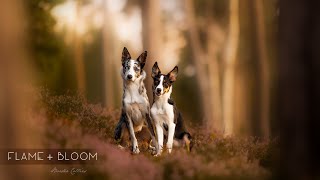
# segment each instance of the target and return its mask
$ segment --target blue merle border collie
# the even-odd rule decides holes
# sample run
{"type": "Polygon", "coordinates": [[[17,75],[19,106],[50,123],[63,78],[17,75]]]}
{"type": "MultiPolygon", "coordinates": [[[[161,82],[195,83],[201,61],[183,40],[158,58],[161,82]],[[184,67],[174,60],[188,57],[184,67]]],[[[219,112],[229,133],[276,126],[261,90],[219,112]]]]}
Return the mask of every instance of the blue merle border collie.
{"type": "Polygon", "coordinates": [[[123,86],[122,109],[121,116],[119,121],[116,127],[114,137],[116,141],[120,140],[122,135],[125,128],[128,130],[130,138],[132,145],[132,153],[137,154],[140,152],[138,145],[137,139],[135,133],[141,131],[146,124],[152,138],[153,142],[156,142],[154,129],[150,115],[150,106],[145,87],[144,82],[145,77],[146,79],[146,73],[143,69],[146,62],[147,51],[143,52],[136,60],[132,59],[130,53],[125,46],[122,53],[122,67],[121,74],[123,81],[123,86]]]}
{"type": "Polygon", "coordinates": [[[155,155],[160,155],[162,152],[164,139],[166,138],[167,140],[166,146],[168,153],[171,153],[173,145],[176,146],[185,146],[189,152],[193,146],[191,134],[185,128],[182,116],[180,112],[177,108],[175,103],[171,98],[172,89],[172,85],[176,80],[178,73],[178,68],[179,67],[175,66],[172,71],[167,74],[162,74],[158,65],[156,61],[152,68],[153,88],[153,104],[151,108],[151,116],[154,122],[156,130],[158,143],[157,154],[155,155]]]}

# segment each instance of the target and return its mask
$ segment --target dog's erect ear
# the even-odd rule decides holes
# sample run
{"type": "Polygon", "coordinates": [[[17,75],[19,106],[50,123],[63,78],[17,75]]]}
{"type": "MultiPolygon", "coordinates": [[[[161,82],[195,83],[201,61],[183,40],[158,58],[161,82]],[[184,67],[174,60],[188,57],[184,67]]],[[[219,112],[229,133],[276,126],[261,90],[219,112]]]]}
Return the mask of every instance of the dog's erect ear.
{"type": "Polygon", "coordinates": [[[152,76],[153,78],[157,75],[161,73],[161,72],[158,66],[157,62],[155,62],[152,68],[152,76]]]}
{"type": "Polygon", "coordinates": [[[125,46],[123,49],[122,55],[122,59],[121,60],[123,64],[124,62],[124,61],[132,59],[131,58],[131,56],[129,52],[125,46]]]}
{"type": "Polygon", "coordinates": [[[140,63],[141,69],[143,68],[146,62],[147,52],[148,51],[144,51],[137,59],[137,61],[141,62],[140,63]]]}
{"type": "Polygon", "coordinates": [[[172,82],[176,81],[176,78],[178,74],[178,68],[176,65],[173,70],[170,72],[168,74],[170,82],[172,82]]]}

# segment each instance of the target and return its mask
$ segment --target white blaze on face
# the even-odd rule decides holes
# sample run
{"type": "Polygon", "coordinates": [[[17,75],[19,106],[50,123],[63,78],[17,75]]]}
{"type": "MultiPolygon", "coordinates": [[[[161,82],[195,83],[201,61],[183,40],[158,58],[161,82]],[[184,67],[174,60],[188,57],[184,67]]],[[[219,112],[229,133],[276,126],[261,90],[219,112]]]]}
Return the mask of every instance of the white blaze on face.
{"type": "Polygon", "coordinates": [[[137,76],[136,72],[134,68],[136,67],[134,66],[138,66],[136,61],[134,60],[129,60],[127,64],[126,70],[125,73],[125,77],[127,80],[136,81],[134,80],[138,77],[137,76]],[[130,78],[131,76],[131,80],[130,78]]]}
{"type": "Polygon", "coordinates": [[[164,75],[161,75],[160,77],[160,81],[156,88],[155,89],[155,90],[158,94],[157,90],[160,89],[161,89],[160,95],[161,94],[163,94],[163,89],[164,89],[163,85],[164,75]]]}

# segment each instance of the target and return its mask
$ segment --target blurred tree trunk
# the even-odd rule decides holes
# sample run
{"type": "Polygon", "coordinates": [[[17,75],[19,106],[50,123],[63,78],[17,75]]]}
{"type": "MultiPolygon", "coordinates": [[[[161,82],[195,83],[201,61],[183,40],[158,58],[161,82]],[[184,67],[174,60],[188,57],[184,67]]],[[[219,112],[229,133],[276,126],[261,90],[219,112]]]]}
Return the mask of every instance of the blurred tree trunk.
{"type": "Polygon", "coordinates": [[[223,113],[225,134],[230,136],[233,132],[233,128],[234,108],[233,110],[234,102],[234,80],[235,66],[238,46],[239,32],[239,4],[238,0],[230,0],[229,6],[230,10],[229,23],[229,33],[227,41],[227,45],[225,53],[225,64],[223,88],[223,113]]]}
{"type": "Polygon", "coordinates": [[[208,59],[208,72],[209,82],[209,87],[211,94],[211,99],[210,99],[212,111],[211,109],[212,116],[211,114],[212,119],[210,120],[209,121],[209,125],[210,129],[214,128],[219,131],[223,132],[223,127],[222,106],[221,98],[220,75],[220,71],[221,67],[217,59],[217,46],[213,45],[215,44],[213,36],[214,30],[214,29],[211,24],[208,29],[209,33],[208,34],[208,57],[210,57],[210,59],[208,59]]]}
{"type": "Polygon", "coordinates": [[[203,49],[200,39],[198,25],[196,22],[196,16],[194,6],[191,0],[187,0],[189,1],[185,1],[185,8],[188,22],[188,26],[190,38],[194,64],[196,68],[197,75],[196,76],[198,84],[201,94],[201,101],[204,113],[204,119],[207,125],[209,131],[216,130],[222,132],[223,130],[223,123],[221,103],[220,70],[221,67],[218,61],[217,56],[218,51],[219,47],[222,43],[223,39],[221,31],[218,26],[214,24],[212,12],[212,1],[207,1],[206,11],[207,15],[207,27],[205,31],[207,38],[207,45],[206,43],[207,50],[203,49]]]}
{"type": "Polygon", "coordinates": [[[222,49],[224,41],[225,35],[220,27],[214,21],[214,16],[212,10],[214,1],[210,0],[206,0],[206,13],[208,21],[208,25],[206,29],[207,41],[207,53],[206,51],[207,57],[207,61],[209,84],[210,99],[211,117],[213,118],[208,121],[208,126],[212,132],[212,130],[216,130],[221,133],[223,130],[222,104],[221,89],[221,81],[220,83],[221,75],[221,65],[218,60],[218,52],[222,49]]]}
{"type": "Polygon", "coordinates": [[[259,121],[260,119],[259,126],[260,124],[259,130],[261,134],[260,133],[261,136],[266,138],[270,136],[270,124],[269,126],[270,120],[270,75],[269,60],[267,54],[265,34],[265,29],[263,1],[254,1],[256,0],[252,1],[253,5],[255,25],[256,38],[257,44],[257,52],[259,60],[260,82],[260,116],[259,121]]]}
{"type": "Polygon", "coordinates": [[[281,122],[281,162],[280,160],[281,176],[279,179],[320,179],[320,139],[320,115],[319,111],[320,103],[320,53],[319,49],[320,43],[320,5],[319,1],[289,0],[280,0],[279,35],[280,46],[279,67],[279,87],[277,96],[278,102],[278,121],[281,122]]]}
{"type": "Polygon", "coordinates": [[[85,69],[83,55],[83,43],[81,38],[77,30],[79,23],[80,14],[81,2],[80,0],[77,1],[76,12],[76,18],[75,23],[73,29],[73,37],[74,45],[73,52],[75,60],[76,74],[78,90],[81,93],[85,93],[86,89],[86,82],[85,69]]]}
{"type": "MultiPolygon", "coordinates": [[[[104,8],[103,6],[104,12],[104,16],[103,37],[103,54],[104,82],[105,98],[104,102],[106,107],[115,107],[114,100],[114,94],[115,96],[114,90],[114,86],[113,82],[115,77],[114,78],[113,65],[113,56],[114,48],[113,43],[114,41],[111,33],[113,29],[112,26],[113,24],[111,15],[107,8],[106,1],[104,1],[104,8]]],[[[119,59],[118,59],[120,62],[120,55],[119,53],[119,59]]]]}
{"type": "Polygon", "coordinates": [[[24,126],[21,126],[22,114],[23,113],[18,111],[22,109],[21,104],[25,98],[22,95],[22,87],[27,84],[19,84],[27,80],[28,70],[25,47],[25,36],[24,32],[26,29],[26,24],[23,24],[23,8],[20,0],[12,0],[14,1],[9,1],[0,6],[0,44],[0,117],[0,133],[2,133],[0,137],[0,148],[9,147],[18,147],[22,140],[25,131],[23,130],[24,126]]]}
{"type": "Polygon", "coordinates": [[[149,100],[150,102],[154,101],[150,98],[153,97],[152,88],[152,80],[151,75],[150,77],[152,67],[155,61],[160,60],[163,58],[161,51],[162,47],[162,32],[161,34],[162,25],[160,4],[160,0],[144,0],[146,1],[141,1],[142,13],[142,23],[143,29],[142,27],[143,39],[143,46],[144,50],[148,51],[148,55],[146,64],[144,68],[145,72],[146,70],[147,75],[146,82],[145,80],[147,90],[147,94],[150,99],[149,100]]]}
{"type": "Polygon", "coordinates": [[[207,63],[207,56],[203,49],[201,45],[199,34],[197,27],[196,18],[194,7],[192,0],[185,0],[185,4],[186,18],[188,26],[189,34],[191,43],[190,43],[193,55],[193,59],[196,70],[196,75],[198,86],[200,90],[201,103],[202,105],[204,115],[204,119],[207,123],[213,120],[212,113],[212,108],[211,97],[209,91],[208,79],[207,68],[206,70],[205,66],[207,63]],[[209,96],[209,99],[206,97],[209,96]]]}
{"type": "MultiPolygon", "coordinates": [[[[20,0],[11,0],[1,3],[0,10],[0,149],[3,150],[15,148],[36,148],[42,148],[37,143],[37,139],[31,134],[35,132],[30,127],[32,123],[28,121],[29,114],[26,111],[26,107],[28,107],[32,104],[25,91],[27,84],[30,83],[30,73],[27,59],[25,35],[27,25],[23,6],[24,2],[20,0]]],[[[18,165],[2,165],[0,167],[0,179],[12,180],[17,179],[33,179],[40,178],[42,175],[39,167],[32,167],[32,172],[29,165],[29,167],[18,165]],[[32,173],[38,170],[38,174],[32,173]]],[[[1,156],[0,161],[2,160],[3,156],[1,156]]]]}

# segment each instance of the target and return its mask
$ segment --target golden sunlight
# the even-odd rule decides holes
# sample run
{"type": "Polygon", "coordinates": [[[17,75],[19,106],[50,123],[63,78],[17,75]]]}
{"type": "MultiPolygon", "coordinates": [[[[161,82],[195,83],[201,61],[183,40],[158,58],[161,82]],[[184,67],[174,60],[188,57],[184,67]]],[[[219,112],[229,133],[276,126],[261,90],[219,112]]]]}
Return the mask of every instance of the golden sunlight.
{"type": "MultiPolygon", "coordinates": [[[[77,14],[76,9],[76,2],[74,1],[66,1],[66,2],[62,4],[55,7],[52,11],[53,16],[55,17],[57,21],[56,28],[57,31],[61,31],[65,28],[71,29],[75,27],[76,25],[77,14]]],[[[83,28],[84,28],[83,24],[82,27],[83,28]]],[[[80,31],[85,31],[83,30],[82,30],[80,31]]],[[[78,29],[77,27],[76,29],[78,29]]]]}

